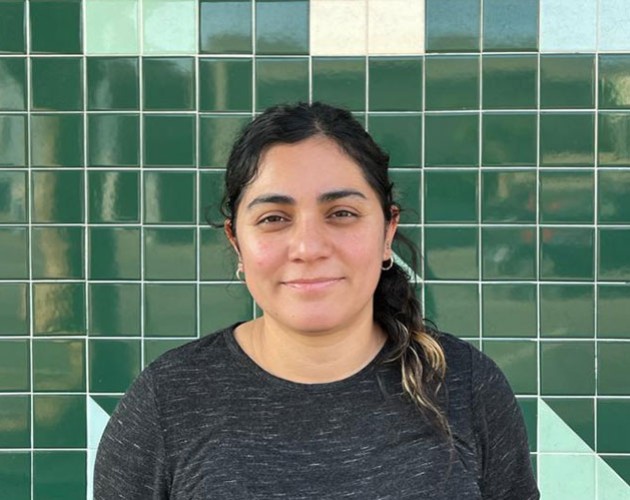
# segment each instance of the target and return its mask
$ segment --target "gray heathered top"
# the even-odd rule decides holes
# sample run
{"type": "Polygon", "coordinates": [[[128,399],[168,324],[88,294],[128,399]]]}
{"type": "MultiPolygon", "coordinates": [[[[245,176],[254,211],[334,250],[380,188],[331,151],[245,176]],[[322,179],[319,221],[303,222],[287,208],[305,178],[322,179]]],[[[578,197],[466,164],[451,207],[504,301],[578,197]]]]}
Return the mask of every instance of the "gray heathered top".
{"type": "Polygon", "coordinates": [[[506,379],[491,360],[465,342],[447,334],[439,334],[447,359],[448,416],[454,437],[455,450],[453,454],[411,402],[401,395],[400,373],[396,363],[383,364],[388,345],[366,368],[346,379],[328,384],[300,384],[277,378],[258,367],[234,341],[234,326],[166,353],[144,370],[119,404],[104,433],[97,455],[94,483],[95,500],[128,499],[287,499],[296,500],[355,499],[367,500],[438,499],[539,499],[532,472],[522,416],[506,379]]]}

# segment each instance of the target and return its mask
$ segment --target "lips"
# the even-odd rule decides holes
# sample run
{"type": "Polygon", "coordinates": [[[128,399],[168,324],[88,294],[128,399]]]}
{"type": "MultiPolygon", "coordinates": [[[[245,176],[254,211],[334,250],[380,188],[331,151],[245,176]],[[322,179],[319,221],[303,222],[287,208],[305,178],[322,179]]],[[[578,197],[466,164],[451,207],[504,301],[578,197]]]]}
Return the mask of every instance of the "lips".
{"type": "Polygon", "coordinates": [[[343,280],[343,278],[329,277],[324,277],[320,278],[298,279],[281,282],[282,284],[292,289],[303,291],[313,291],[324,290],[337,284],[343,280]]]}

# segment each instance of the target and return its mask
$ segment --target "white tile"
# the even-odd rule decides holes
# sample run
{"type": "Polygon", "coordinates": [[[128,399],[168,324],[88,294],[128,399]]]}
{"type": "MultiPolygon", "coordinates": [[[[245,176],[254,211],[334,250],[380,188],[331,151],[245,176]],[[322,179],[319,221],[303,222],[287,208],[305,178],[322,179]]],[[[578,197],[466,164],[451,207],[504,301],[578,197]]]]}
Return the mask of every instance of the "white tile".
{"type": "Polygon", "coordinates": [[[552,52],[556,51],[571,52],[590,52],[596,50],[597,20],[596,0],[541,0],[540,9],[540,52],[552,52]]]}
{"type": "Polygon", "coordinates": [[[599,7],[599,50],[606,51],[626,51],[630,50],[630,2],[627,0],[600,0],[599,7]]]}
{"type": "Polygon", "coordinates": [[[392,55],[411,54],[424,54],[425,23],[424,0],[368,0],[368,54],[388,54],[392,55]]]}
{"type": "Polygon", "coordinates": [[[355,55],[366,55],[367,6],[366,0],[312,0],[310,6],[310,54],[320,56],[355,55]]]}

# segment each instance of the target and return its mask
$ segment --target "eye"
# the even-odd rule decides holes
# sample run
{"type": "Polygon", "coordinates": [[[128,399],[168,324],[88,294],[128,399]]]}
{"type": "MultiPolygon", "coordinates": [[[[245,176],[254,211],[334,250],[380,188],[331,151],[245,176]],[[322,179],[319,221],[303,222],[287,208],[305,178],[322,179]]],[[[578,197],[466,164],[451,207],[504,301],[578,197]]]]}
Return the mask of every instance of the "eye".
{"type": "Polygon", "coordinates": [[[276,214],[272,214],[264,217],[260,219],[257,223],[257,225],[262,225],[275,224],[280,223],[288,221],[287,220],[284,216],[276,214]]]}
{"type": "Polygon", "coordinates": [[[333,212],[330,216],[333,218],[353,218],[357,216],[358,215],[349,210],[344,209],[340,209],[333,212]]]}

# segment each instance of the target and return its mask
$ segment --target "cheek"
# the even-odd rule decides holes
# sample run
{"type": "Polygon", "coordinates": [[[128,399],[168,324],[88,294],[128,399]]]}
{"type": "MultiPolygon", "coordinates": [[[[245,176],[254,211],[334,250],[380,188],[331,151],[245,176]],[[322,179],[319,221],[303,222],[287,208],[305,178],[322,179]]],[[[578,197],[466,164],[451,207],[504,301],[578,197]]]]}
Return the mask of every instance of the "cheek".
{"type": "Polygon", "coordinates": [[[243,261],[246,272],[249,267],[250,272],[260,271],[264,272],[273,268],[279,264],[283,259],[283,255],[281,247],[268,241],[248,241],[246,247],[243,248],[243,261]]]}

